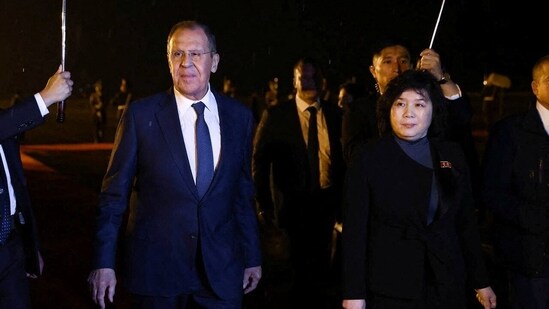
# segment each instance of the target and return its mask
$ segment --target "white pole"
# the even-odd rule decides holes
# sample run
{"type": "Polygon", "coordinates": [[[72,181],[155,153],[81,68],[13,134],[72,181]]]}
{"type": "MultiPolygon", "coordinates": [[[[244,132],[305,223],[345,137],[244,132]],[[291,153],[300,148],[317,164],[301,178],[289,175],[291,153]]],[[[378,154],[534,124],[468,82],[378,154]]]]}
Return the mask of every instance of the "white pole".
{"type": "Polygon", "coordinates": [[[440,21],[444,6],[445,2],[445,0],[443,0],[442,3],[438,17],[436,23],[432,37],[429,45],[429,49],[431,49],[433,45],[434,40],[436,35],[438,26],[440,21]]]}
{"type": "MultiPolygon", "coordinates": [[[[65,67],[66,41],[66,0],[62,1],[61,25],[61,32],[62,36],[61,43],[61,61],[62,71],[65,71],[65,67]]],[[[57,122],[61,123],[64,122],[65,116],[65,112],[64,110],[65,104],[64,100],[57,103],[57,122]]]]}

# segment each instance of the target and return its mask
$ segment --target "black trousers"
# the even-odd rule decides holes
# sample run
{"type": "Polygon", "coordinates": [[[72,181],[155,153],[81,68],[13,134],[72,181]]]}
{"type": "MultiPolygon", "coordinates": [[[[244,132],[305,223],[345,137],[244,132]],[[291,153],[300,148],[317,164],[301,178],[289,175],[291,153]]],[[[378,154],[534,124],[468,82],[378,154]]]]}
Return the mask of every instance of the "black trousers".
{"type": "Polygon", "coordinates": [[[22,240],[17,230],[14,229],[5,244],[0,246],[0,308],[21,309],[26,309],[31,308],[30,293],[29,284],[25,269],[25,258],[22,240]]]}

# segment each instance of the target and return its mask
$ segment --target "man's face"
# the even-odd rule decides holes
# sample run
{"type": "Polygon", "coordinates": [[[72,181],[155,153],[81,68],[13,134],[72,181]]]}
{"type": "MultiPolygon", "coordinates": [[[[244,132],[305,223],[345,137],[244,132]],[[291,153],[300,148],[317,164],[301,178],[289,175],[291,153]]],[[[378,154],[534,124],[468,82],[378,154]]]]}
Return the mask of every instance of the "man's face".
{"type": "Polygon", "coordinates": [[[408,50],[404,47],[400,45],[394,45],[382,49],[380,53],[374,56],[372,65],[369,67],[370,71],[377,83],[382,94],[384,92],[390,80],[397,76],[401,73],[412,68],[410,56],[408,50]]]}
{"type": "Polygon", "coordinates": [[[549,110],[549,62],[545,62],[542,66],[541,71],[541,75],[535,80],[531,82],[531,86],[532,90],[540,104],[549,110]]]}
{"type": "Polygon", "coordinates": [[[319,75],[315,68],[312,64],[305,63],[294,70],[294,85],[297,92],[297,96],[308,103],[311,104],[315,103],[318,99],[320,92],[322,84],[322,80],[319,75]]]}
{"type": "Polygon", "coordinates": [[[184,28],[176,31],[170,40],[168,51],[168,62],[174,85],[177,90],[186,97],[192,100],[200,100],[206,94],[211,73],[216,72],[219,61],[219,54],[209,50],[209,45],[207,36],[201,28],[191,29],[184,28]]]}

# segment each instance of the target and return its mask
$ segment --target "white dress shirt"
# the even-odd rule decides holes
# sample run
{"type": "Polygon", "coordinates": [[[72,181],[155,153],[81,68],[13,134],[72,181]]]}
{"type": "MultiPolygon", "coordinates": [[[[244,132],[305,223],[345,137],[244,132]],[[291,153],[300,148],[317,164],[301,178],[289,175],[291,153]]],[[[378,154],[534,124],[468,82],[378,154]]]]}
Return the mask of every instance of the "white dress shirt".
{"type": "Polygon", "coordinates": [[[197,115],[192,105],[193,104],[200,101],[204,103],[206,107],[204,111],[204,117],[209,131],[212,144],[214,171],[217,166],[220,155],[221,141],[218,109],[216,100],[208,84],[208,90],[204,97],[200,100],[190,100],[184,96],[174,88],[175,95],[180,123],[189,162],[193,177],[196,183],[197,160],[196,155],[196,123],[197,115]]]}
{"type": "Polygon", "coordinates": [[[538,100],[536,103],[536,108],[539,114],[543,124],[545,130],[549,135],[549,110],[542,105],[538,100]]]}
{"type": "MultiPolygon", "coordinates": [[[[330,163],[331,165],[331,153],[328,132],[327,126],[323,111],[318,102],[313,105],[317,108],[317,126],[319,145],[319,159],[320,187],[324,189],[331,186],[330,163]]],[[[306,109],[311,105],[296,96],[296,103],[302,131],[303,137],[307,145],[308,143],[308,131],[310,114],[306,109]]]]}

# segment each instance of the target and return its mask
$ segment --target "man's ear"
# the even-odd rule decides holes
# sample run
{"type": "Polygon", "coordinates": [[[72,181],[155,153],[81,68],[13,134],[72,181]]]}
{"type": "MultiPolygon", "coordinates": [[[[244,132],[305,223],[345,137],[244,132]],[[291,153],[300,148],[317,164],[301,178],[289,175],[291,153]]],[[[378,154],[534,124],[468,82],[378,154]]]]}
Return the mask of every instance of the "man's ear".
{"type": "Polygon", "coordinates": [[[220,55],[217,53],[216,52],[213,56],[212,61],[211,72],[214,73],[217,71],[218,66],[220,59],[220,55]]]}
{"type": "Polygon", "coordinates": [[[370,72],[374,78],[374,80],[376,76],[375,75],[375,68],[372,64],[371,66],[370,64],[369,69],[370,72]]]}

